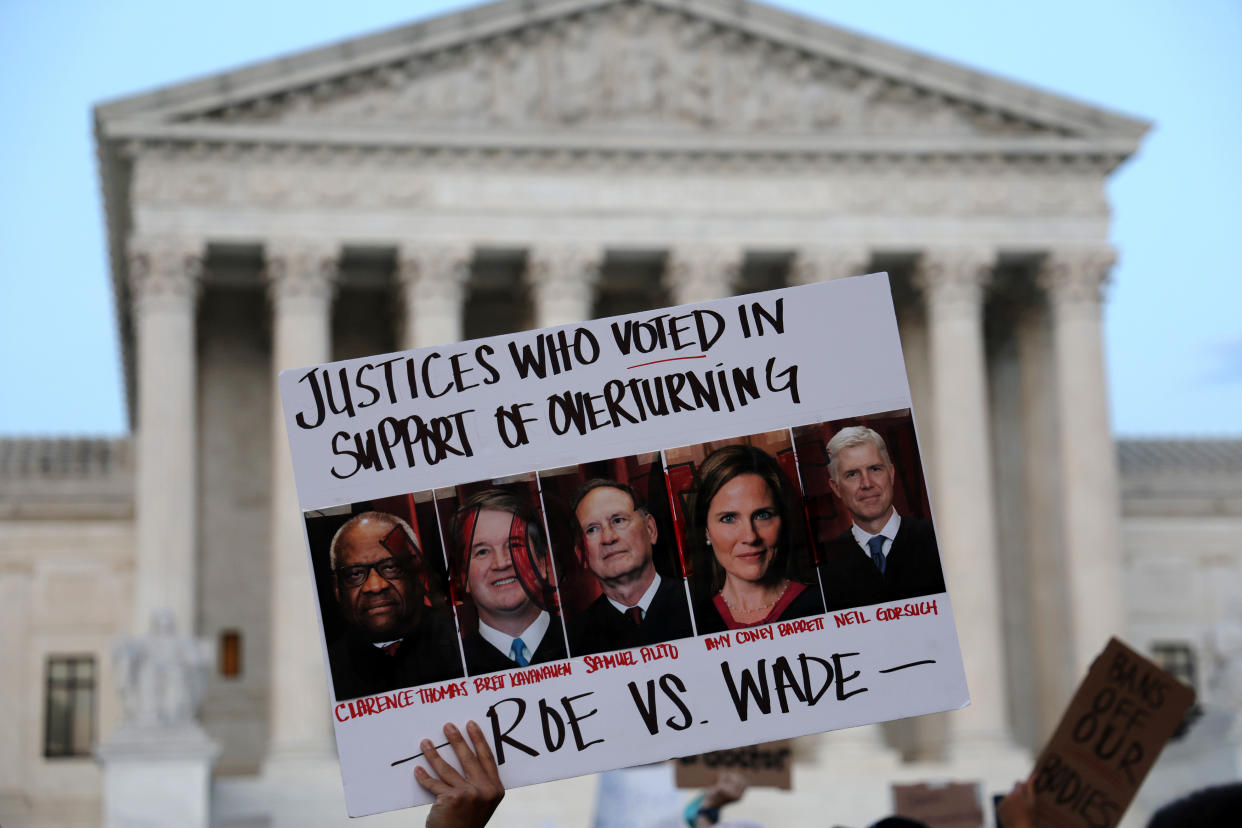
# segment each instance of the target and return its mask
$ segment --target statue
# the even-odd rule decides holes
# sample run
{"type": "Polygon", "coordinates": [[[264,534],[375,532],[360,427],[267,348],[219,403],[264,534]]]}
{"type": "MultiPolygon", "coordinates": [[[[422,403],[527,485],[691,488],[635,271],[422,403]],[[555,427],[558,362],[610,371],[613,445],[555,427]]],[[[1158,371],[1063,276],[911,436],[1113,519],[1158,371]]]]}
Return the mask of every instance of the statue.
{"type": "Polygon", "coordinates": [[[1236,742],[1242,742],[1242,599],[1235,598],[1231,601],[1226,616],[1209,632],[1209,643],[1214,662],[1210,683],[1212,706],[1227,712],[1233,717],[1233,724],[1229,736],[1236,742]]]}
{"type": "Polygon", "coordinates": [[[97,746],[96,757],[103,769],[103,825],[110,827],[137,825],[175,825],[198,828],[211,825],[210,774],[221,749],[196,722],[195,715],[205,691],[208,660],[199,642],[177,633],[175,617],[169,608],[154,610],[147,635],[122,635],[112,649],[115,679],[123,707],[122,722],[97,746]]]}
{"type": "Polygon", "coordinates": [[[144,636],[123,636],[114,647],[113,658],[116,681],[123,705],[123,726],[146,728],[194,725],[196,712],[205,691],[207,660],[199,644],[190,637],[177,634],[174,615],[167,607],[153,611],[149,633],[144,636]]]}

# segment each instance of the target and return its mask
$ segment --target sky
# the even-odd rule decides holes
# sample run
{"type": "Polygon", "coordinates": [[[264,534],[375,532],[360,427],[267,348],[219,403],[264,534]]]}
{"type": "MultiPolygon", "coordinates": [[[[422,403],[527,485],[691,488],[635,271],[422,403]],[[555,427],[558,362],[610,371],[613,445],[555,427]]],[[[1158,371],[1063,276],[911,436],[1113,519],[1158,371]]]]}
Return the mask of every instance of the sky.
{"type": "MultiPolygon", "coordinates": [[[[1112,176],[1108,191],[1114,211],[1112,240],[1119,253],[1104,317],[1114,426],[1120,436],[1242,436],[1242,157],[1236,137],[1242,133],[1242,12],[1240,0],[1023,0],[867,0],[779,0],[775,5],[890,42],[1153,122],[1139,152],[1112,176]]],[[[0,268],[0,435],[111,435],[128,430],[90,112],[94,104],[420,19],[467,5],[447,0],[354,0],[348,3],[281,0],[222,0],[190,4],[153,0],[0,0],[0,268]]]]}

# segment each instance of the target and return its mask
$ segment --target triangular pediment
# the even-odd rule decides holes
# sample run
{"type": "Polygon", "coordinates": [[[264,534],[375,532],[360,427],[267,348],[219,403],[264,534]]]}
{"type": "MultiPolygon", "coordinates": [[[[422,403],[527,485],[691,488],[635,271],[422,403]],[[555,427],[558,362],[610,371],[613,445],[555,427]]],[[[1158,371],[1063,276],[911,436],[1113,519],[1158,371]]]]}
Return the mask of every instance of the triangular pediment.
{"type": "Polygon", "coordinates": [[[276,96],[265,96],[193,115],[192,121],[320,127],[335,126],[430,130],[494,129],[519,131],[598,130],[812,134],[831,132],[859,134],[1040,134],[1050,128],[989,111],[790,46],[652,4],[633,2],[609,5],[340,76],[276,96]]]}
{"type": "Polygon", "coordinates": [[[1139,136],[1147,125],[977,73],[764,6],[708,0],[507,0],[495,4],[100,107],[101,121],[114,118],[187,129],[246,128],[310,134],[334,129],[385,137],[443,132],[459,134],[702,135],[846,137],[1041,139],[1139,136]]]}

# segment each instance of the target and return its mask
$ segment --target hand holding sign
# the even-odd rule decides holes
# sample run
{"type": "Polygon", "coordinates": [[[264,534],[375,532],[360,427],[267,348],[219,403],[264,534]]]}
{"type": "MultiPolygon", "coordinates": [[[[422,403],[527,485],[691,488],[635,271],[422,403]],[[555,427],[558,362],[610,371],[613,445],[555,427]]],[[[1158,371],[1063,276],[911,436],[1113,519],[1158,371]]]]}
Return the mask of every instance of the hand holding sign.
{"type": "Polygon", "coordinates": [[[444,732],[462,767],[460,773],[440,756],[430,739],[424,739],[421,744],[423,755],[436,775],[432,775],[418,766],[414,771],[417,783],[437,797],[426,821],[427,828],[483,828],[505,795],[494,756],[481,729],[473,720],[466,725],[474,750],[468,745],[459,730],[451,723],[445,725],[444,732]]]}
{"type": "Polygon", "coordinates": [[[706,791],[703,798],[703,807],[717,809],[740,800],[748,787],[747,779],[740,773],[733,771],[722,771],[715,784],[706,791]]]}
{"type": "Polygon", "coordinates": [[[1000,828],[1034,828],[1034,816],[1035,798],[1032,779],[1016,782],[1012,791],[1002,799],[997,808],[998,821],[1000,828]]]}
{"type": "Polygon", "coordinates": [[[1054,734],[1040,756],[1031,780],[1035,796],[1035,824],[1071,828],[1113,828],[1120,820],[1165,743],[1169,740],[1195,699],[1194,691],[1114,637],[1093,663],[1054,734]]]}

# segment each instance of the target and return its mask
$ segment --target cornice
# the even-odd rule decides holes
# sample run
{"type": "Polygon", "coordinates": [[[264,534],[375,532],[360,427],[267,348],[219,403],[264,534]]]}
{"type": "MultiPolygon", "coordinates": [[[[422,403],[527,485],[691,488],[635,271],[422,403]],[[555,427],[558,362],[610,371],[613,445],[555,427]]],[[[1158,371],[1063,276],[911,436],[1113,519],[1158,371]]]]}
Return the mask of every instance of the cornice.
{"type": "Polygon", "coordinates": [[[278,126],[195,124],[147,124],[135,121],[109,124],[102,133],[120,155],[131,158],[151,148],[172,148],[202,153],[224,152],[236,155],[263,149],[323,150],[330,153],[396,151],[405,153],[451,155],[490,153],[527,157],[556,154],[641,158],[760,158],[800,160],[834,158],[997,159],[1042,158],[1085,159],[1102,165],[1104,173],[1112,170],[1133,151],[1127,140],[1114,138],[995,137],[821,136],[763,134],[698,134],[652,133],[641,135],[620,135],[608,132],[424,131],[334,128],[312,130],[278,126]]]}

